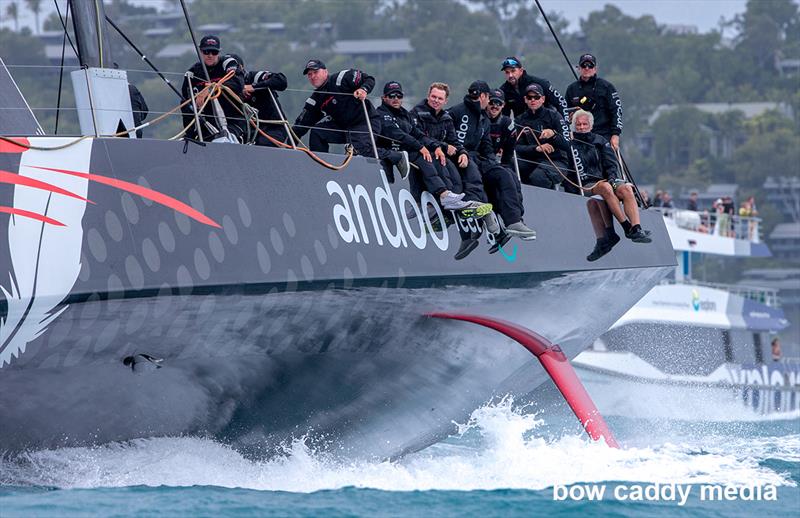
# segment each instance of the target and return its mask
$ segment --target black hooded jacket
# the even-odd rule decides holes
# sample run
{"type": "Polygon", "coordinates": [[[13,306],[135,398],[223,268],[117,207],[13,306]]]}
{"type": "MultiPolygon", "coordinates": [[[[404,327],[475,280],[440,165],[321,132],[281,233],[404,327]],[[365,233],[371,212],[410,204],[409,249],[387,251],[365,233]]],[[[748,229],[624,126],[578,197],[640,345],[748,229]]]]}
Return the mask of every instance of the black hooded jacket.
{"type": "MultiPolygon", "coordinates": [[[[619,170],[615,154],[608,140],[598,134],[591,133],[575,133],[571,142],[575,153],[575,168],[580,174],[582,183],[595,182],[604,179],[613,182],[619,178],[619,170]]],[[[575,172],[570,172],[570,179],[575,181],[575,172]]]]}
{"type": "Polygon", "coordinates": [[[499,88],[504,92],[505,99],[505,103],[502,114],[509,115],[513,112],[515,117],[519,117],[528,109],[524,99],[526,89],[530,84],[537,83],[542,87],[546,98],[545,105],[551,108],[562,115],[566,120],[567,116],[567,104],[565,99],[552,85],[547,79],[537,77],[528,74],[525,70],[515,86],[507,81],[499,88]]]}
{"type": "Polygon", "coordinates": [[[620,135],[623,127],[622,114],[622,103],[618,93],[613,84],[601,78],[594,76],[587,81],[576,81],[569,85],[566,91],[567,103],[569,107],[581,107],[591,112],[594,117],[593,132],[608,138],[612,135],[620,135]]]}
{"type": "Polygon", "coordinates": [[[537,140],[529,131],[524,131],[526,127],[534,130],[539,142],[551,144],[556,150],[549,157],[554,161],[565,162],[569,152],[569,142],[564,136],[565,131],[568,134],[564,120],[553,110],[543,106],[534,112],[529,109],[515,120],[517,132],[521,133],[516,145],[517,157],[541,164],[549,164],[545,154],[535,149],[538,145],[537,140]],[[552,129],[556,135],[544,140],[539,134],[544,129],[552,129]]]}
{"type": "MultiPolygon", "coordinates": [[[[347,69],[334,74],[330,74],[327,81],[315,90],[305,103],[302,111],[296,120],[294,130],[298,136],[304,135],[313,126],[327,115],[343,129],[354,127],[366,123],[364,112],[361,101],[354,97],[353,93],[360,88],[370,94],[375,84],[375,78],[357,69],[347,69]]],[[[373,109],[370,101],[365,101],[369,112],[372,113],[373,109]]]]}
{"type": "Polygon", "coordinates": [[[502,149],[502,156],[501,163],[506,164],[510,164],[513,156],[517,133],[515,125],[509,116],[500,114],[494,119],[489,118],[490,126],[490,138],[495,154],[499,153],[502,149]]]}
{"type": "Polygon", "coordinates": [[[377,139],[377,143],[378,147],[390,149],[397,151],[410,151],[417,152],[424,146],[423,142],[426,138],[425,134],[415,125],[414,120],[411,113],[403,107],[396,109],[383,102],[376,110],[381,122],[381,132],[377,139]]]}
{"type": "Polygon", "coordinates": [[[422,142],[432,153],[437,147],[446,152],[447,145],[452,145],[457,148],[457,154],[465,153],[465,149],[461,145],[456,137],[455,129],[451,115],[447,110],[442,110],[437,114],[428,104],[426,99],[424,99],[412,109],[411,114],[414,120],[415,124],[426,137],[422,142]]]}
{"type": "Polygon", "coordinates": [[[259,119],[266,120],[278,120],[282,118],[275,105],[276,102],[280,106],[277,92],[286,90],[288,84],[286,76],[282,73],[266,71],[250,71],[245,74],[245,85],[252,85],[254,89],[252,96],[247,100],[249,104],[258,110],[259,114],[259,119]],[[275,103],[273,103],[269,93],[268,89],[272,91],[275,99],[275,103]]]}
{"type": "Polygon", "coordinates": [[[453,120],[457,140],[469,153],[474,154],[485,160],[497,162],[490,138],[490,122],[481,108],[478,100],[465,96],[463,102],[454,106],[448,110],[453,120]]]}

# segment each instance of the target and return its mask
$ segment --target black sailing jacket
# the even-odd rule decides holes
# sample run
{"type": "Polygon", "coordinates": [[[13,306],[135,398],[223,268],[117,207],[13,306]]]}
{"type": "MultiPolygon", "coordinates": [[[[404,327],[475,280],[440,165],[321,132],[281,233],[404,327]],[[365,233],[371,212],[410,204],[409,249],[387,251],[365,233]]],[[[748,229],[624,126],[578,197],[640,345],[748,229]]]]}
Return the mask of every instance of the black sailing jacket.
{"type": "MultiPolygon", "coordinates": [[[[360,88],[370,94],[375,84],[375,78],[357,69],[347,69],[334,74],[330,74],[328,80],[313,92],[304,104],[304,108],[296,120],[294,129],[297,135],[301,136],[308,132],[310,128],[326,116],[330,117],[342,130],[366,123],[362,102],[353,96],[353,92],[360,88]]],[[[371,103],[366,101],[367,108],[371,115],[373,111],[371,103]]]]}
{"type": "Polygon", "coordinates": [[[586,81],[576,81],[569,85],[566,91],[566,99],[569,107],[581,107],[591,112],[594,117],[593,132],[608,138],[612,135],[620,135],[623,129],[622,112],[622,103],[618,93],[613,84],[601,78],[595,76],[586,81]]]}

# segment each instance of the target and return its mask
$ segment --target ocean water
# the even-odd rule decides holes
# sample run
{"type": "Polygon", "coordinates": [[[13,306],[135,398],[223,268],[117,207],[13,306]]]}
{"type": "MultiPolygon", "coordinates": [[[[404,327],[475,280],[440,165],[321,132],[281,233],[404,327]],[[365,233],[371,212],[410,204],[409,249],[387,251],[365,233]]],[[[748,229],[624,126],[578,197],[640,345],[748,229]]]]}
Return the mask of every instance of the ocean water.
{"type": "Polygon", "coordinates": [[[459,425],[459,433],[427,449],[394,462],[345,462],[310,451],[300,439],[286,446],[283,455],[267,460],[249,460],[225,445],[201,437],[150,438],[92,448],[67,448],[0,457],[0,516],[420,516],[590,516],[797,516],[800,509],[800,420],[796,417],[777,421],[759,420],[706,423],[701,419],[676,421],[608,420],[623,448],[615,450],[589,440],[566,410],[558,407],[537,411],[506,399],[477,409],[468,422],[459,425]],[[601,500],[587,500],[586,489],[605,490],[601,500]],[[679,491],[689,492],[682,503],[679,491]]]}

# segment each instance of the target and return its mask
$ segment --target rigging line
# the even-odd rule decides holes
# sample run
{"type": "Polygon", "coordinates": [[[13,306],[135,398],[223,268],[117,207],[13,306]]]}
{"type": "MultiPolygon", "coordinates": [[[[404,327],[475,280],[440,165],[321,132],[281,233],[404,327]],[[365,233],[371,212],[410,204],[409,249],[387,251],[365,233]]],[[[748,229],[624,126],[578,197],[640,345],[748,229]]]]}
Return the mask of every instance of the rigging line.
{"type": "Polygon", "coordinates": [[[196,54],[204,72],[206,81],[211,81],[209,73],[202,56],[197,42],[193,28],[186,5],[184,0],[180,0],[180,2],[188,28],[190,33],[190,37],[196,54]]]}
{"type": "Polygon", "coordinates": [[[567,63],[570,70],[577,81],[579,80],[577,73],[571,63],[560,41],[545,12],[540,3],[539,0],[534,0],[537,6],[557,44],[563,56],[567,63]]]}
{"type": "Polygon", "coordinates": [[[54,132],[57,136],[59,123],[62,92],[64,64],[65,60],[65,51],[68,32],[66,29],[66,25],[69,20],[69,15],[71,0],[67,0],[67,3],[65,13],[65,19],[61,19],[61,15],[57,0],[54,0],[58,13],[60,19],[65,29],[62,39],[61,60],[59,70],[59,77],[57,101],[54,132]]]}
{"type": "Polygon", "coordinates": [[[104,18],[133,49],[141,58],[172,90],[172,91],[182,99],[182,95],[175,87],[156,67],[138,47],[134,43],[112,20],[107,14],[104,18]]]}
{"type": "MultiPolygon", "coordinates": [[[[79,53],[74,44],[70,35],[65,21],[61,14],[60,9],[58,4],[58,0],[53,0],[63,29],[67,39],[76,57],[78,57],[80,62],[80,57],[79,53]]],[[[68,11],[72,0],[67,0],[67,11],[68,11]]],[[[44,68],[47,66],[39,65],[31,65],[31,67],[39,67],[44,68]]],[[[22,64],[17,66],[23,66],[22,64]]]]}

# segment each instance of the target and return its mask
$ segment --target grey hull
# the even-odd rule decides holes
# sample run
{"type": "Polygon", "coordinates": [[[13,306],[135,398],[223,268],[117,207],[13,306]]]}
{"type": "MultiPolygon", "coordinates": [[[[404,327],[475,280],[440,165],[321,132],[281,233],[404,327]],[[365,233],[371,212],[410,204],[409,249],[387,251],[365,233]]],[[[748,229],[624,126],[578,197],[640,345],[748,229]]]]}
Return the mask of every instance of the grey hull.
{"type": "MultiPolygon", "coordinates": [[[[536,242],[511,241],[500,254],[488,255],[486,242],[462,262],[452,259],[459,242],[458,222],[442,233],[424,217],[403,218],[412,207],[403,201],[403,184],[388,185],[374,163],[358,157],[340,174],[315,166],[300,152],[217,144],[202,148],[181,143],[101,139],[92,141],[87,173],[141,186],[187,204],[211,223],[201,221],[179,205],[121,189],[119,183],[87,177],[85,206],[53,206],[53,193],[42,206],[53,218],[80,215],[76,249],[64,244],[64,257],[47,257],[52,230],[43,222],[33,272],[45,280],[47,267],[69,269],[70,257],[79,253],[79,272],[70,290],[48,289],[45,281],[26,291],[19,249],[37,246],[29,231],[23,239],[15,217],[0,228],[0,276],[5,265],[21,291],[6,300],[4,324],[18,320],[20,308],[52,307],[42,332],[20,346],[27,325],[43,326],[23,319],[18,333],[0,347],[17,347],[9,362],[0,363],[0,443],[5,450],[87,444],[157,435],[199,434],[213,436],[246,449],[269,452],[282,441],[306,435],[322,447],[350,456],[392,457],[424,447],[452,431],[453,421],[463,421],[476,407],[496,395],[528,393],[547,380],[536,360],[511,340],[469,324],[427,319],[428,311],[452,311],[499,317],[528,327],[559,344],[571,358],[603,332],[670,270],[675,257],[659,213],[643,213],[643,225],[653,231],[653,244],[620,243],[609,255],[592,264],[584,258],[595,242],[585,198],[524,186],[526,221],[538,231],[536,242]]],[[[49,152],[0,153],[0,168],[28,175],[49,152]]],[[[2,192],[2,205],[17,206],[30,193],[20,186],[2,192]]],[[[55,182],[67,173],[38,168],[37,173],[55,182]]]]}

